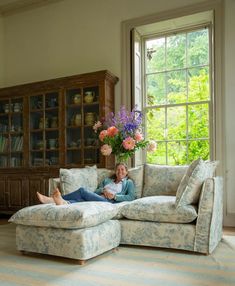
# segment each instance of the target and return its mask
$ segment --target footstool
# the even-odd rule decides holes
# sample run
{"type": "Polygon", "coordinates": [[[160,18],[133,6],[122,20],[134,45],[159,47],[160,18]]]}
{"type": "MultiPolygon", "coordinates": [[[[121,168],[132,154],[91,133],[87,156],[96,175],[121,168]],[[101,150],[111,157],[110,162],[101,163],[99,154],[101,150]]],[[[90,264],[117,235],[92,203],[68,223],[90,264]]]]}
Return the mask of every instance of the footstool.
{"type": "Polygon", "coordinates": [[[24,208],[20,210],[11,217],[9,221],[17,224],[16,229],[16,246],[19,251],[39,253],[52,255],[75,259],[81,264],[86,260],[101,254],[117,247],[120,243],[121,233],[120,224],[118,220],[111,220],[117,213],[117,208],[111,204],[103,202],[84,202],[68,205],[57,206],[53,204],[37,205],[24,208]]]}

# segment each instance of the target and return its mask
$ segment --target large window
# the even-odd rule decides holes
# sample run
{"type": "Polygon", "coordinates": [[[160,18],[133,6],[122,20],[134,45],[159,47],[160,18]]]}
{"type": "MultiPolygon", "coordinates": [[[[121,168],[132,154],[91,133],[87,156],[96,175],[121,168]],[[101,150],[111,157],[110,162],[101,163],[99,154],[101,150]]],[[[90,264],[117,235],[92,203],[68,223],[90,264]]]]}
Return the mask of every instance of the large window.
{"type": "Polygon", "coordinates": [[[143,48],[142,64],[143,76],[143,108],[146,115],[146,131],[148,139],[154,139],[158,145],[156,153],[147,153],[146,162],[156,164],[184,165],[200,157],[206,160],[211,158],[212,143],[213,101],[211,83],[212,76],[211,57],[211,37],[210,26],[203,26],[186,30],[174,31],[174,33],[169,33],[152,35],[141,39],[143,48]]]}

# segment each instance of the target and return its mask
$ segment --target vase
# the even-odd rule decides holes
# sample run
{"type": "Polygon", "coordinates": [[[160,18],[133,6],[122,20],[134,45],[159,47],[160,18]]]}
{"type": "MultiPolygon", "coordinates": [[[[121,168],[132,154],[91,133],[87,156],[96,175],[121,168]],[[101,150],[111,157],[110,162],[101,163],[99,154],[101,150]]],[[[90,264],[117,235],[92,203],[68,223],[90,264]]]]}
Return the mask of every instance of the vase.
{"type": "Polygon", "coordinates": [[[128,159],[125,154],[126,153],[119,153],[121,154],[116,154],[115,157],[115,162],[116,164],[120,163],[124,163],[127,164],[128,159]]]}

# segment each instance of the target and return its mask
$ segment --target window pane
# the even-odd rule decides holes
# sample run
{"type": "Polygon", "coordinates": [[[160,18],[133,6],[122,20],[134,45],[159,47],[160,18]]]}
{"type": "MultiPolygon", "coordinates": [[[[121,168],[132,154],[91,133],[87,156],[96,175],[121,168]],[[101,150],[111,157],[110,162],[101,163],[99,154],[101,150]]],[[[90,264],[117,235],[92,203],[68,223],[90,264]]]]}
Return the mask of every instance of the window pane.
{"type": "Polygon", "coordinates": [[[209,68],[205,67],[203,68],[192,68],[188,70],[188,102],[194,102],[204,100],[208,100],[210,99],[209,80],[209,68]]]}
{"type": "Polygon", "coordinates": [[[189,159],[188,157],[189,162],[192,162],[194,160],[198,159],[199,157],[203,159],[204,160],[209,160],[209,141],[207,140],[199,140],[197,141],[190,141],[189,144],[189,151],[188,149],[189,159]]]}
{"type": "Polygon", "coordinates": [[[175,107],[171,107],[167,109],[167,126],[168,134],[167,139],[170,140],[175,139],[173,140],[180,139],[186,139],[186,107],[184,106],[177,106],[175,107]]]}
{"type": "Polygon", "coordinates": [[[208,138],[209,136],[209,115],[208,104],[200,104],[196,105],[192,105],[188,107],[188,137],[192,139],[199,138],[208,138]]]}
{"type": "Polygon", "coordinates": [[[204,65],[209,64],[209,46],[208,29],[202,29],[204,30],[200,30],[188,33],[188,66],[193,66],[204,65]]]}
{"type": "Polygon", "coordinates": [[[151,105],[164,104],[166,101],[166,97],[165,78],[165,73],[161,73],[153,75],[148,75],[147,78],[147,104],[151,106],[151,105]]]}
{"type": "Polygon", "coordinates": [[[151,152],[147,152],[147,163],[157,164],[161,164],[165,165],[166,163],[166,144],[165,142],[159,142],[157,146],[157,150],[153,153],[151,152]]]}
{"type": "Polygon", "coordinates": [[[179,70],[181,71],[176,71],[168,72],[167,75],[167,93],[168,93],[167,97],[168,103],[181,103],[185,102],[187,98],[186,79],[186,74],[185,70],[179,70]]]}
{"type": "Polygon", "coordinates": [[[168,164],[171,165],[183,165],[187,164],[187,143],[184,141],[179,141],[177,142],[169,142],[168,145],[168,164]]]}
{"type": "Polygon", "coordinates": [[[168,37],[167,38],[166,60],[166,65],[168,70],[170,69],[181,68],[185,67],[186,63],[186,39],[186,35],[184,34],[179,34],[181,35],[176,35],[168,37]]]}
{"type": "Polygon", "coordinates": [[[160,38],[158,39],[154,39],[146,41],[146,72],[149,73],[153,72],[162,71],[165,69],[165,38],[160,38]]]}
{"type": "Polygon", "coordinates": [[[148,110],[147,115],[147,138],[153,140],[164,140],[165,138],[165,108],[160,108],[158,109],[152,109],[148,110]]]}

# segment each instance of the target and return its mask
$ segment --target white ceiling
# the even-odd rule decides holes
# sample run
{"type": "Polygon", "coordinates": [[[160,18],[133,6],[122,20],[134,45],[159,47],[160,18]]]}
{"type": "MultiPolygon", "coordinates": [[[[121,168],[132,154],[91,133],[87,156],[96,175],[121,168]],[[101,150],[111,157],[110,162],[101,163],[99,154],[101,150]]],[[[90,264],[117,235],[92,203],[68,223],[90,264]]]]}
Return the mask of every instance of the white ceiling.
{"type": "Polygon", "coordinates": [[[38,6],[42,5],[46,5],[51,3],[53,2],[60,1],[62,0],[0,0],[0,15],[4,15],[3,16],[15,13],[22,11],[26,9],[31,9],[38,6]]]}

